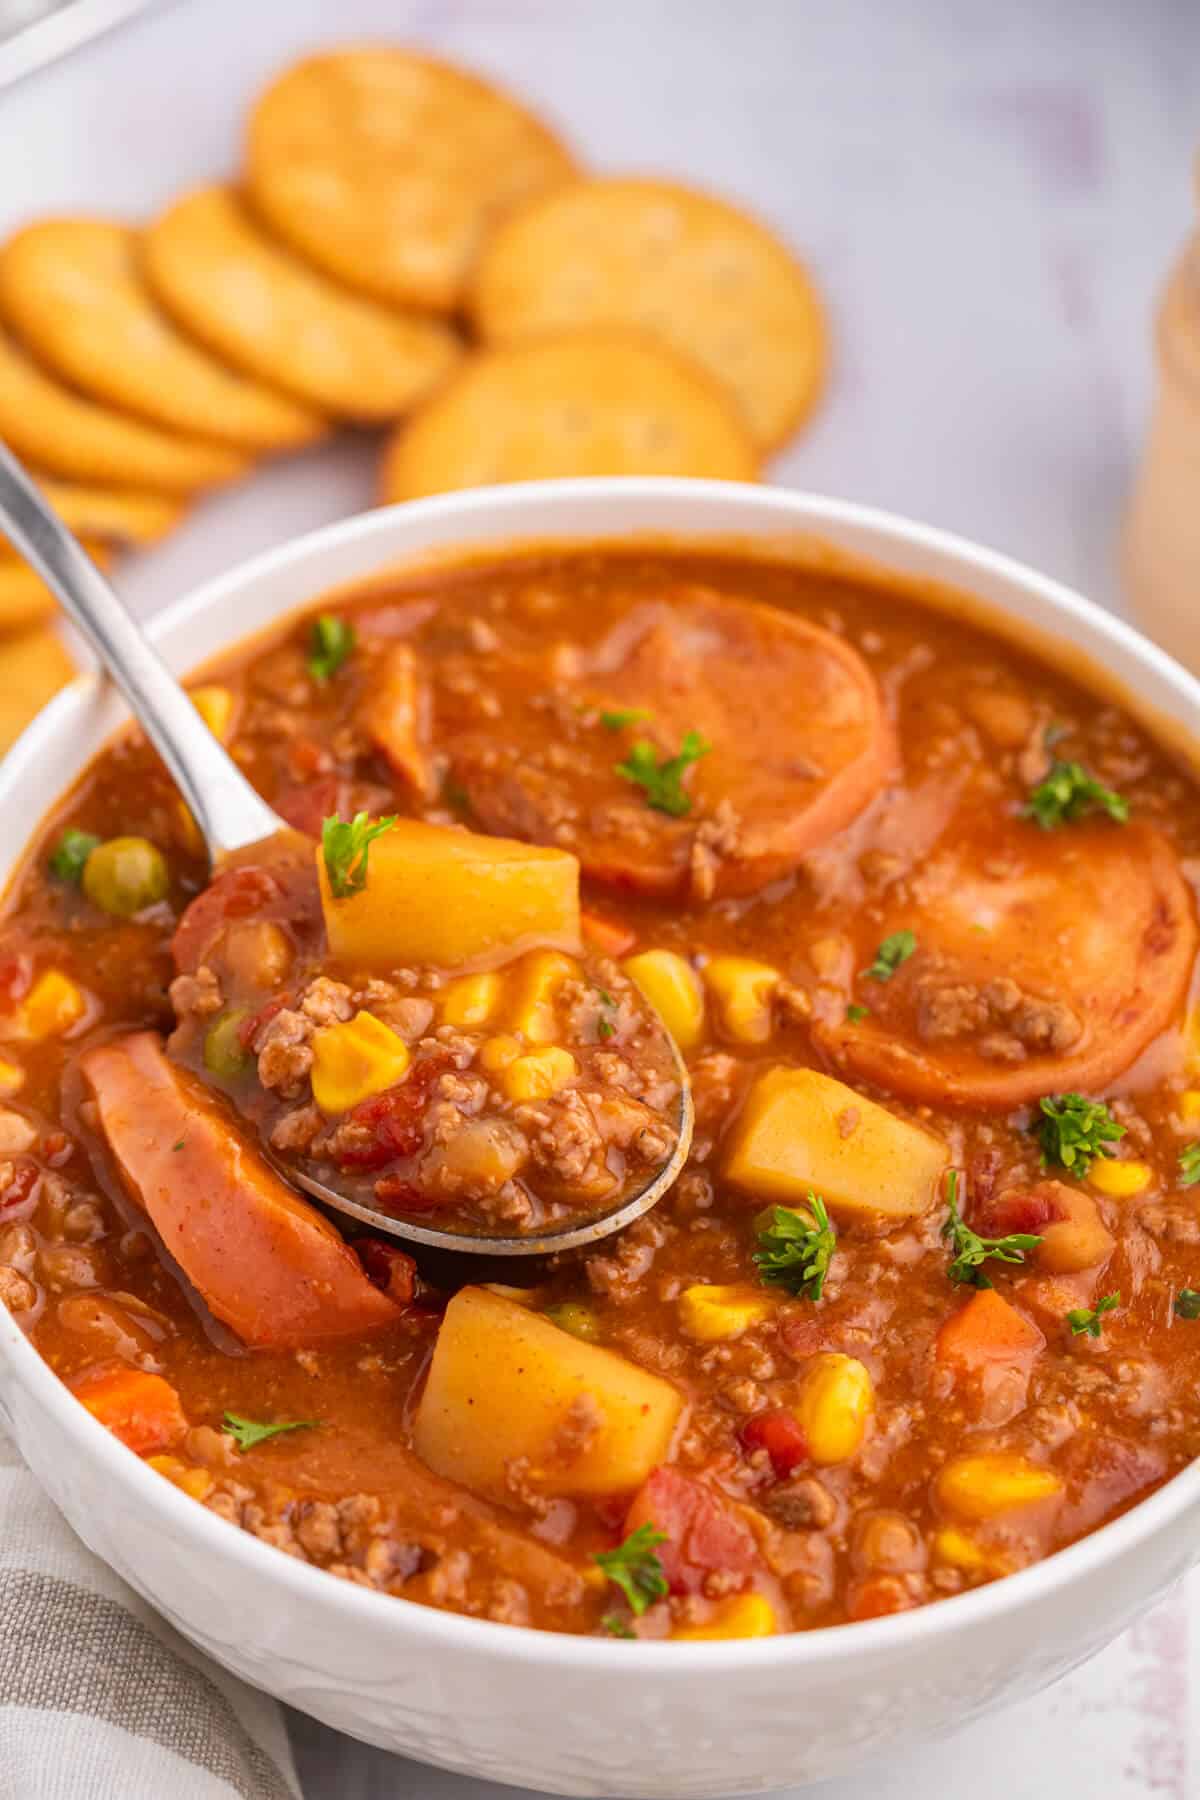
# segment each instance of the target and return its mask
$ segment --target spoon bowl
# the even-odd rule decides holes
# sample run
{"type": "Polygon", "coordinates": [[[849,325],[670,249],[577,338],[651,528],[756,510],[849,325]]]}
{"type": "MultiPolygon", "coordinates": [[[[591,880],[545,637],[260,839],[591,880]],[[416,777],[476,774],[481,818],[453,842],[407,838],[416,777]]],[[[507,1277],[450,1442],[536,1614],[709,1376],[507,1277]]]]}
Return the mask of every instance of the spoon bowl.
{"type": "MultiPolygon", "coordinates": [[[[294,829],[267,805],[201,719],[200,715],[73,534],[59,520],[15,457],[0,443],[0,524],[17,549],[45,580],[118,688],[178,787],[204,839],[214,873],[231,858],[244,863],[254,846],[268,847],[297,838],[294,829]]],[[[663,1197],[682,1169],[690,1148],[694,1119],[690,1084],[682,1059],[663,1028],[672,1049],[680,1093],[674,1148],[640,1187],[611,1210],[518,1237],[444,1231],[422,1225],[351,1197],[277,1158],[263,1145],[264,1154],[285,1181],[308,1192],[322,1204],[390,1236],[432,1248],[493,1257],[546,1255],[595,1244],[646,1213],[663,1197]]]]}

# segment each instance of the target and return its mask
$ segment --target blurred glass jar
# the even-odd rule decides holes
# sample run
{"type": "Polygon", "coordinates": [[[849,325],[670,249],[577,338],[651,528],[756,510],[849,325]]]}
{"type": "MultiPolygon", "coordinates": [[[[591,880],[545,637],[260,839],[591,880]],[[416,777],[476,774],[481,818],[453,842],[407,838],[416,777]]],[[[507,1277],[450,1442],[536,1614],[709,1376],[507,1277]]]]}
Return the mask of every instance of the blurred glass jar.
{"type": "Polygon", "coordinates": [[[1191,240],[1172,273],[1160,303],[1155,326],[1157,390],[1148,436],[1125,524],[1122,552],[1125,582],[1139,626],[1193,672],[1200,673],[1200,233],[1191,240]]]}

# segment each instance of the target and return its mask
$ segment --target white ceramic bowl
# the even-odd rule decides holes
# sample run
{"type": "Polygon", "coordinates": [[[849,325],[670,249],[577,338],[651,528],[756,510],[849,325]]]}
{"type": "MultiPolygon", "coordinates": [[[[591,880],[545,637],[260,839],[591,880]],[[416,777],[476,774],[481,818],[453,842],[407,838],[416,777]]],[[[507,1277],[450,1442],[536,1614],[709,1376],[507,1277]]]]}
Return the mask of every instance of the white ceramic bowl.
{"type": "MultiPolygon", "coordinates": [[[[0,1413],[44,1486],[80,1536],[195,1643],[247,1680],[348,1733],[447,1768],[565,1794],[656,1797],[716,1796],[806,1784],[953,1728],[1042,1687],[1102,1647],[1189,1568],[1200,1547],[1200,1466],[1191,1467],[1133,1511],[1035,1568],[900,1617],[767,1640],[666,1646],[556,1636],[449,1615],[363,1590],[288,1558],[218,1519],[141,1464],[74,1402],[0,1307],[0,1413]]],[[[1145,705],[1200,736],[1200,685],[1133,631],[1054,582],[961,540],[874,511],[782,491],[682,481],[596,480],[467,493],[356,517],[260,557],[169,609],[153,631],[170,664],[181,672],[328,589],[449,546],[501,546],[521,540],[625,540],[638,533],[764,541],[817,540],[906,574],[952,584],[1112,672],[1145,705]]],[[[122,714],[109,693],[87,678],[56,698],[0,766],[0,846],[10,862],[39,817],[71,782],[122,714]]]]}

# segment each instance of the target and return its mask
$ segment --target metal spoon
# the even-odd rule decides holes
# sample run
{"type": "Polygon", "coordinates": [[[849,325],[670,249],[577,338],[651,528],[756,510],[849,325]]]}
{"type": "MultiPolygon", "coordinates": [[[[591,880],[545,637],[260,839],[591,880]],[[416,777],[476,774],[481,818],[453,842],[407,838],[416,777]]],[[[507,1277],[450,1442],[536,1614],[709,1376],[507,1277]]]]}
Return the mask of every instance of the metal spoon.
{"type": "MultiPolygon", "coordinates": [[[[0,443],[0,524],[12,542],[48,583],[123,695],[179,788],[202,833],[214,870],[231,854],[294,832],[260,797],[203,722],[194,706],[123,606],[111,586],[48,505],[16,459],[0,443]]],[[[671,1156],[646,1185],[614,1210],[563,1227],[517,1237],[476,1236],[418,1225],[352,1199],[263,1151],[280,1174],[329,1206],[390,1235],[440,1249],[490,1256],[544,1255],[596,1243],[644,1214],[664,1195],[681,1171],[690,1147],[694,1118],[689,1079],[676,1049],[680,1096],[677,1140],[671,1156]]]]}

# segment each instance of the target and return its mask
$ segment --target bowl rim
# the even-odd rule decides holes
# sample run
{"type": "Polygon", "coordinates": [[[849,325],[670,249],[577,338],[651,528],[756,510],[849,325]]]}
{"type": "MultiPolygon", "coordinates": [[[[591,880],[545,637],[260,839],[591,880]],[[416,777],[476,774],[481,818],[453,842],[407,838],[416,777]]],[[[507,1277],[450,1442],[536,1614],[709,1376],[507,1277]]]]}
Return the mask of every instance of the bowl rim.
{"type": "MultiPolygon", "coordinates": [[[[766,1638],[700,1642],[629,1641],[562,1633],[474,1618],[360,1587],[286,1555],[193,1501],[132,1454],[81,1406],[1,1306],[0,1355],[11,1361],[18,1381],[95,1462],[110,1485],[134,1484],[150,1512],[159,1511],[195,1548],[289,1593],[296,1605],[339,1612],[345,1622],[466,1654],[495,1654],[532,1666],[551,1660],[580,1674],[708,1674],[874,1658],[980,1628],[1094,1574],[1164,1529],[1190,1507],[1200,1510],[1200,1458],[1116,1518],[1039,1562],[979,1587],[892,1616],[807,1629],[766,1638]]],[[[1150,672],[1200,719],[1200,682],[1124,620],[1019,560],[966,538],[883,509],[805,491],[674,477],[612,477],[535,482],[458,492],[371,510],[315,529],[244,560],[163,608],[145,627],[156,642],[222,602],[227,595],[342,544],[387,538],[397,519],[434,522],[520,512],[596,499],[676,502],[744,506],[748,519],[776,515],[781,529],[800,527],[819,539],[822,528],[843,527],[933,554],[954,565],[953,576],[939,578],[970,593],[972,576],[984,574],[1034,593],[1054,613],[1050,633],[1078,621],[1103,648],[1102,665],[1137,697],[1137,675],[1150,672]]],[[[102,677],[87,672],[68,685],[31,723],[0,763],[0,815],[12,804],[13,793],[83,700],[100,692],[102,677]]],[[[1004,618],[1003,603],[979,599],[981,620],[1004,618]]],[[[482,556],[503,554],[503,539],[466,547],[482,556]]],[[[729,538],[697,518],[696,540],[729,538]]],[[[582,526],[562,538],[587,543],[589,531],[582,526]]],[[[372,579],[366,573],[344,584],[348,589],[372,579]]],[[[676,527],[659,535],[673,540],[686,535],[676,527]]],[[[523,541],[546,538],[543,527],[523,541]]],[[[408,560],[404,547],[390,561],[408,560]]],[[[39,809],[38,825],[54,800],[39,809]]]]}

